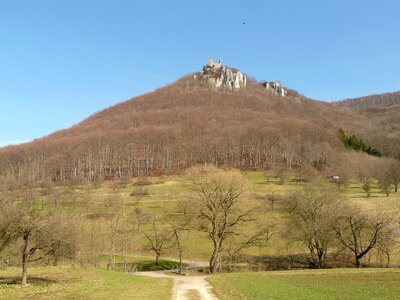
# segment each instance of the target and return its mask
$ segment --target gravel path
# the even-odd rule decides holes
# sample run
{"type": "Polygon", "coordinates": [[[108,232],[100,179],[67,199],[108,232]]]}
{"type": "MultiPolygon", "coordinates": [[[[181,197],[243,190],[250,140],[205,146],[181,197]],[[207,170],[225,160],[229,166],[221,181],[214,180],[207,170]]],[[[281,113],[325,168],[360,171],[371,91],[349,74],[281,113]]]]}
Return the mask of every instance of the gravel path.
{"type": "Polygon", "coordinates": [[[134,274],[136,275],[156,277],[172,278],[174,281],[173,292],[172,300],[189,300],[189,294],[194,292],[198,294],[202,300],[217,300],[217,298],[212,292],[212,286],[205,280],[206,276],[181,276],[179,277],[175,276],[167,275],[163,272],[138,272],[134,274]]]}

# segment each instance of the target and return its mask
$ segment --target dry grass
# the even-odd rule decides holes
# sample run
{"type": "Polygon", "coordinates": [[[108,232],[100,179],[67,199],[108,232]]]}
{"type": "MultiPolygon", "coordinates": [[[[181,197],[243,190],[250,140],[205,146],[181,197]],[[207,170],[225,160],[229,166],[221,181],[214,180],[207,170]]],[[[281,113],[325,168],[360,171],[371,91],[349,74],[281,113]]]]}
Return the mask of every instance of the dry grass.
{"type": "Polygon", "coordinates": [[[15,268],[9,268],[0,271],[0,299],[8,299],[12,300],[17,299],[171,299],[172,280],[167,278],[151,278],[97,269],[84,269],[68,267],[34,267],[29,270],[30,275],[26,286],[19,285],[19,269],[15,268]]]}

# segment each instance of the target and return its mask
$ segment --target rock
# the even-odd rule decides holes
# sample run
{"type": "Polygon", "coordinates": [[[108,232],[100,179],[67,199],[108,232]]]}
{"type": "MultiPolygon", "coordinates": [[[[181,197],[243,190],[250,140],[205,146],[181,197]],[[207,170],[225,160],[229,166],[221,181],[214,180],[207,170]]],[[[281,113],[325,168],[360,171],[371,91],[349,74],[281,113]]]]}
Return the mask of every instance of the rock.
{"type": "Polygon", "coordinates": [[[216,89],[222,90],[237,91],[242,88],[246,87],[247,82],[247,78],[244,74],[237,70],[224,66],[221,59],[216,63],[209,59],[208,64],[203,67],[203,71],[201,74],[201,78],[207,81],[210,85],[216,89]]]}
{"type": "Polygon", "coordinates": [[[262,84],[267,90],[271,90],[272,91],[277,95],[283,96],[283,97],[287,95],[288,92],[287,91],[282,85],[279,81],[276,81],[272,82],[263,82],[262,84]]]}

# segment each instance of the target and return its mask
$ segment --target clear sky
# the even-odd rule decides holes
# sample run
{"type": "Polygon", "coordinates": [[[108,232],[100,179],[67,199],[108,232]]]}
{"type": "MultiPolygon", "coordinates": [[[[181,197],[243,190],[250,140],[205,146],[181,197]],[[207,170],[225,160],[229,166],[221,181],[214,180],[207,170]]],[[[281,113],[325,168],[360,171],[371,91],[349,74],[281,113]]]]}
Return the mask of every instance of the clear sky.
{"type": "Polygon", "coordinates": [[[0,146],[34,139],[77,123],[93,113],[114,104],[174,81],[186,73],[199,71],[208,58],[223,58],[225,64],[236,67],[259,80],[281,80],[283,84],[315,99],[332,101],[344,98],[400,90],[400,0],[259,0],[200,1],[180,0],[156,1],[110,0],[0,0],[0,146]]]}

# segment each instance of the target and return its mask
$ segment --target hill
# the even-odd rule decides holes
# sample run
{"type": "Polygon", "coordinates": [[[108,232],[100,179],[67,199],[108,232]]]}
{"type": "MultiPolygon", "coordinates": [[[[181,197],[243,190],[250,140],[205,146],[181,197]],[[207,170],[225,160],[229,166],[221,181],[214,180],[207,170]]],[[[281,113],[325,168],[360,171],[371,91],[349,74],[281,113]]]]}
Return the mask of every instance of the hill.
{"type": "Polygon", "coordinates": [[[274,168],[281,165],[288,169],[309,165],[319,170],[329,172],[342,166],[340,156],[346,151],[337,134],[340,128],[360,134],[368,143],[370,134],[379,136],[379,131],[368,117],[337,105],[311,100],[294,91],[277,92],[253,80],[246,80],[238,70],[228,68],[210,75],[207,67],[207,80],[203,80],[202,73],[195,73],[185,76],[174,83],[144,95],[129,100],[97,113],[73,127],[23,145],[0,148],[0,176],[13,180],[46,181],[72,181],[86,179],[92,180],[122,177],[176,174],[197,163],[209,163],[247,170],[258,170],[274,168]],[[230,89],[218,89],[210,85],[210,80],[216,84],[227,82],[230,89]],[[222,74],[229,77],[221,79],[222,74]]]}
{"type": "Polygon", "coordinates": [[[400,104],[400,91],[396,92],[380,94],[376,94],[357,98],[346,99],[342,101],[336,102],[336,104],[343,107],[356,108],[366,108],[376,106],[387,106],[391,105],[400,104]]]}

